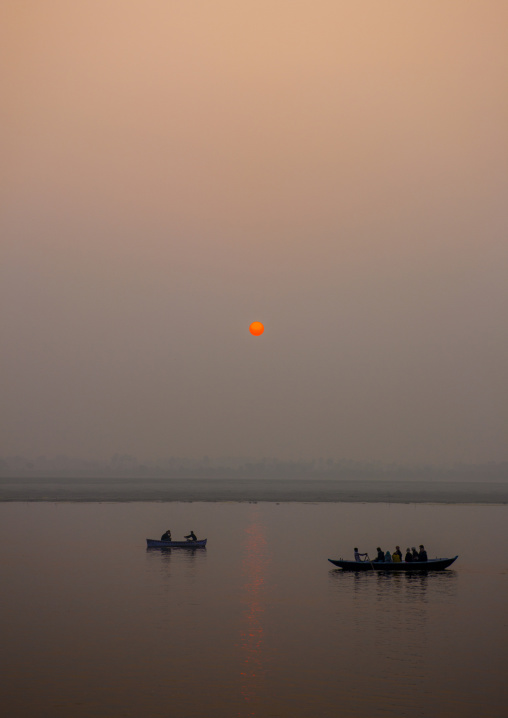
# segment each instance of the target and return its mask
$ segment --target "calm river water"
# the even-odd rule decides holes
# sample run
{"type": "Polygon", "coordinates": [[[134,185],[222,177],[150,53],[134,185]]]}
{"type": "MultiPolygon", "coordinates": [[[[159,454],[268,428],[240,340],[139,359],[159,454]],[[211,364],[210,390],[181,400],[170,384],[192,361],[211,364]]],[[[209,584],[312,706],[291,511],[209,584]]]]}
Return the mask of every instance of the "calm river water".
{"type": "Polygon", "coordinates": [[[299,503],[23,503],[0,503],[1,572],[0,603],[2,702],[4,715],[19,717],[243,718],[248,716],[295,718],[450,717],[504,717],[508,715],[508,507],[472,505],[299,503]],[[430,557],[460,555],[452,570],[425,575],[351,574],[335,569],[326,559],[352,556],[354,545],[373,556],[377,545],[390,549],[425,543],[430,557]],[[158,538],[167,527],[177,539],[192,530],[209,541],[205,550],[147,550],[145,538],[158,538]]]}

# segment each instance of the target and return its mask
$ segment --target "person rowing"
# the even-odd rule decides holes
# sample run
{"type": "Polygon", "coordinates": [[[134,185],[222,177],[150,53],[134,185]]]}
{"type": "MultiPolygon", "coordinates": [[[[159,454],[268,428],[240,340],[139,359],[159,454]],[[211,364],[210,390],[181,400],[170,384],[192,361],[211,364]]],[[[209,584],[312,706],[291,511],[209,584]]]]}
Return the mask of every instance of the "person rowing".
{"type": "Polygon", "coordinates": [[[184,537],[186,539],[189,541],[197,541],[197,538],[193,531],[191,530],[190,534],[184,537]]]}

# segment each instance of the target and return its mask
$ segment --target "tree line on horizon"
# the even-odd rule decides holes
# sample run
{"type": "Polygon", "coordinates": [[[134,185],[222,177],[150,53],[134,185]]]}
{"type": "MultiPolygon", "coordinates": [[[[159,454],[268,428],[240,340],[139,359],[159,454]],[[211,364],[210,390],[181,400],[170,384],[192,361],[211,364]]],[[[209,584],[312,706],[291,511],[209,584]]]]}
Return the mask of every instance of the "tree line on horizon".
{"type": "Polygon", "coordinates": [[[491,462],[480,464],[455,463],[449,466],[386,464],[379,462],[366,462],[350,460],[318,459],[283,460],[275,458],[249,459],[234,457],[193,459],[177,457],[144,462],[129,454],[115,454],[108,460],[97,460],[81,459],[60,455],[50,458],[43,456],[32,459],[16,456],[0,457],[0,477],[50,477],[83,478],[106,477],[156,478],[297,478],[387,480],[448,480],[508,481],[508,462],[491,462]]]}

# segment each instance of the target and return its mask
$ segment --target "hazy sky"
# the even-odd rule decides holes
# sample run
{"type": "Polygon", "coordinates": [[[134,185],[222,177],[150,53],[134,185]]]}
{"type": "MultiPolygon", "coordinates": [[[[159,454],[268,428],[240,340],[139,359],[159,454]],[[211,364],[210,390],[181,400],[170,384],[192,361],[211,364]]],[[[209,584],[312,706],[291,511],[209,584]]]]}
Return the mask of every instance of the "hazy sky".
{"type": "Polygon", "coordinates": [[[508,460],[508,202],[508,2],[502,0],[104,0],[2,0],[0,23],[0,55],[2,68],[0,336],[1,347],[0,454],[56,454],[106,458],[118,451],[140,457],[239,455],[421,462],[508,460]],[[265,323],[265,335],[254,339],[247,330],[254,319],[265,323]]]}

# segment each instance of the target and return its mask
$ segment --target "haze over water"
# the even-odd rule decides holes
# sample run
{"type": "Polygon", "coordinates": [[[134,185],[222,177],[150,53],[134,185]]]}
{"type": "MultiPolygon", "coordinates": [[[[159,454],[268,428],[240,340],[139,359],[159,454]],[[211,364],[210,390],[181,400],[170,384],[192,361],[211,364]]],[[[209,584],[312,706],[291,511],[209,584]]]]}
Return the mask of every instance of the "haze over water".
{"type": "Polygon", "coordinates": [[[8,716],[27,717],[325,718],[506,717],[507,621],[506,505],[474,506],[472,502],[506,502],[508,455],[507,331],[508,3],[504,0],[319,0],[172,1],[168,0],[4,0],[0,9],[0,51],[3,67],[0,198],[0,567],[2,707],[8,716]],[[326,558],[406,544],[425,543],[430,554],[460,555],[452,571],[430,576],[341,575],[326,558]],[[415,466],[411,485],[386,482],[320,482],[325,472],[372,469],[415,466]],[[203,552],[147,552],[144,541],[170,527],[176,537],[193,529],[210,543],[203,552]],[[293,479],[296,464],[299,481],[248,481],[269,470],[293,479]],[[262,337],[248,333],[253,320],[265,324],[262,337]],[[437,486],[425,481],[428,466],[436,467],[437,486]],[[474,466],[464,487],[461,466],[474,466]],[[191,481],[209,474],[219,481],[191,481]],[[301,476],[302,464],[317,474],[301,476]]]}

